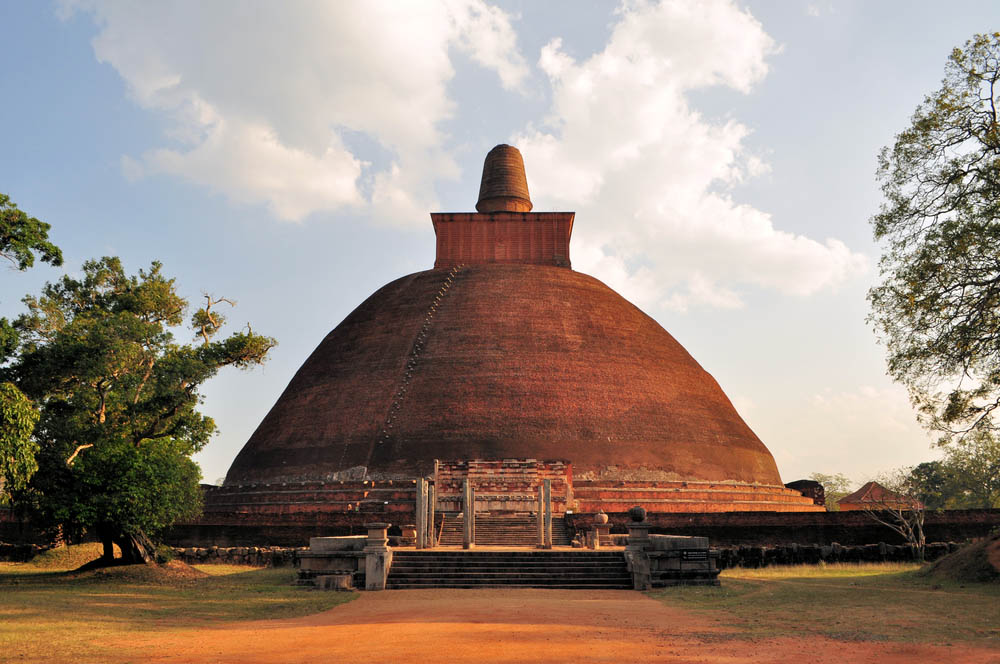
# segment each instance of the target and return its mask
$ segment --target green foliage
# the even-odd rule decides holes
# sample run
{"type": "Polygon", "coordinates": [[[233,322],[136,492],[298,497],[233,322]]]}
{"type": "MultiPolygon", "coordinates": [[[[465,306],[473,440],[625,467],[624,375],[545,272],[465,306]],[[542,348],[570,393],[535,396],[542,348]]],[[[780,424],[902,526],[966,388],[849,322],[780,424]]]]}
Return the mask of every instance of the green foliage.
{"type": "Polygon", "coordinates": [[[24,490],[38,467],[35,457],[39,449],[37,444],[31,437],[39,415],[28,398],[10,382],[2,382],[0,386],[0,495],[24,490]]]}
{"type": "Polygon", "coordinates": [[[174,280],[164,276],[159,262],[133,276],[126,275],[118,258],[105,258],[83,264],[81,277],[66,276],[45,286],[40,296],[24,298],[28,311],[12,325],[20,337],[14,361],[4,372],[39,406],[40,416],[34,435],[39,447],[37,472],[26,497],[40,522],[63,525],[69,536],[89,528],[114,539],[157,533],[175,521],[196,515],[200,508],[199,469],[190,456],[204,447],[216,430],[214,421],[198,412],[200,386],[225,366],[251,367],[263,362],[275,340],[246,331],[215,340],[219,328],[195,330],[203,342],[197,345],[177,344],[171,329],[182,324],[189,304],[177,294],[174,280]]]}
{"type": "Polygon", "coordinates": [[[909,482],[918,498],[930,509],[981,509],[1000,508],[1000,442],[990,431],[978,430],[958,438],[945,440],[942,446],[946,453],[942,460],[922,463],[910,470],[909,482]]]}
{"type": "Polygon", "coordinates": [[[42,261],[57,266],[62,264],[62,254],[60,249],[48,240],[50,225],[28,215],[17,207],[7,195],[0,194],[0,256],[7,259],[21,271],[33,266],[36,252],[42,261]]]}
{"type": "Polygon", "coordinates": [[[925,424],[951,435],[979,427],[992,428],[991,413],[1000,403],[1000,247],[1000,126],[997,115],[1000,73],[1000,33],[977,35],[949,56],[941,89],[926,98],[915,111],[910,126],[896,136],[894,145],[881,151],[877,175],[886,201],[872,220],[875,238],[886,243],[881,265],[881,282],[868,293],[873,310],[870,318],[888,350],[889,374],[907,386],[925,424]]]}
{"type": "Polygon", "coordinates": [[[840,499],[852,492],[852,482],[848,477],[843,474],[839,473],[831,475],[820,473],[813,473],[807,478],[823,485],[825,498],[825,504],[827,511],[838,511],[839,507],[837,503],[840,499]]]}
{"type": "Polygon", "coordinates": [[[956,490],[955,485],[955,478],[951,470],[942,461],[932,461],[919,464],[910,471],[910,482],[914,488],[915,495],[923,503],[928,510],[939,510],[953,505],[949,505],[956,490]]]}
{"type": "Polygon", "coordinates": [[[951,492],[948,507],[971,508],[1000,508],[1000,441],[989,431],[982,430],[973,432],[946,444],[943,465],[950,480],[951,492]]]}

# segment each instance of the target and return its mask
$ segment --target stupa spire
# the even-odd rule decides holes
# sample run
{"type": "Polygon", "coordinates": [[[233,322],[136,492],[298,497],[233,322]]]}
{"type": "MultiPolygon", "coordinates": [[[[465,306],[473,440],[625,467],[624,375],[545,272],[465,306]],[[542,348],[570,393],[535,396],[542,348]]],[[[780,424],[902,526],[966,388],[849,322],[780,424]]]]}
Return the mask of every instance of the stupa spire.
{"type": "Polygon", "coordinates": [[[522,156],[517,148],[504,144],[496,145],[487,155],[484,164],[480,190],[476,210],[481,213],[504,211],[513,212],[530,212],[533,206],[529,195],[522,156]]]}

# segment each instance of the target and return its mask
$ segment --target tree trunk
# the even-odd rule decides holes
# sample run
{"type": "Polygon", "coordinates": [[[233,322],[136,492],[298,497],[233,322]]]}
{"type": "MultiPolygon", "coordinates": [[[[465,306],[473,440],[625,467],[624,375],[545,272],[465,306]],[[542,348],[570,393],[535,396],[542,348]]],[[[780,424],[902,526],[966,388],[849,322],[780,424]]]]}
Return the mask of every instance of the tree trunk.
{"type": "Polygon", "coordinates": [[[155,563],[155,547],[145,534],[141,530],[135,533],[121,533],[115,540],[118,544],[122,553],[122,564],[139,564],[141,563],[150,564],[155,563]]]}
{"type": "Polygon", "coordinates": [[[102,544],[103,550],[102,555],[100,559],[104,564],[109,565],[113,563],[114,559],[114,551],[113,528],[108,524],[99,524],[96,529],[96,533],[102,544]]]}

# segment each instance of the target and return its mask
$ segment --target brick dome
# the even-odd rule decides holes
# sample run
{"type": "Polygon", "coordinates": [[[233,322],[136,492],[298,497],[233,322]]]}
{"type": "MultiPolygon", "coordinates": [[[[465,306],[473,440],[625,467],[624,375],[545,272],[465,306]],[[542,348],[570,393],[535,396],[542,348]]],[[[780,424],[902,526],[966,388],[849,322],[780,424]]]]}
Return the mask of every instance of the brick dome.
{"type": "Polygon", "coordinates": [[[368,298],[325,338],[300,369],[234,461],[225,484],[319,479],[362,465],[372,477],[413,477],[433,472],[434,459],[563,459],[571,462],[576,478],[652,478],[781,485],[772,455],[740,417],[716,382],[663,327],[600,281],[566,267],[496,262],[427,270],[392,281],[368,298]]]}

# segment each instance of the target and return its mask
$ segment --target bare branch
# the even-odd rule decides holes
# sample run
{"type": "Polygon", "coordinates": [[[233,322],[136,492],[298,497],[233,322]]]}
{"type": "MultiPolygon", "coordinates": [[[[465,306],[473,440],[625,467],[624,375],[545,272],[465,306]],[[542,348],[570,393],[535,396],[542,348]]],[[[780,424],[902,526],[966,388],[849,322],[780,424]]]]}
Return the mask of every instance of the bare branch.
{"type": "Polygon", "coordinates": [[[72,454],[67,460],[66,463],[67,467],[72,467],[74,461],[81,451],[90,448],[94,446],[94,444],[82,444],[78,445],[72,454]]]}

